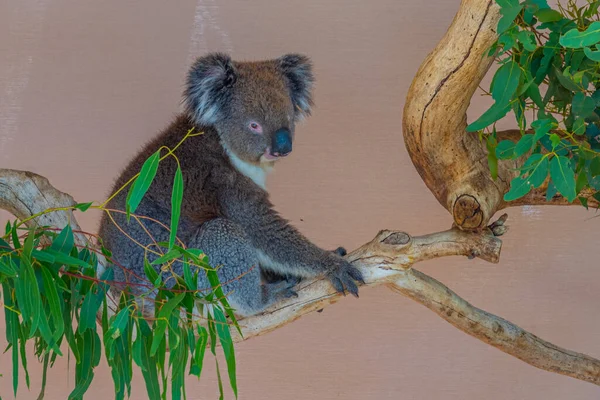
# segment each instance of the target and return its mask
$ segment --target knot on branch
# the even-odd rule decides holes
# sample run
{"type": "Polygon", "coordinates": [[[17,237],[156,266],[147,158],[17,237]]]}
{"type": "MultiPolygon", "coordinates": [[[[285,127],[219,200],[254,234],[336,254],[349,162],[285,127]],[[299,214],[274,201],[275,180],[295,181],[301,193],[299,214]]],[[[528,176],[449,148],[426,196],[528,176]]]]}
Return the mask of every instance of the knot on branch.
{"type": "Polygon", "coordinates": [[[452,212],[455,223],[458,227],[464,230],[472,230],[480,228],[484,220],[484,217],[481,205],[477,199],[473,195],[467,194],[463,194],[457,198],[454,204],[452,212]]]}
{"type": "Polygon", "coordinates": [[[392,245],[405,245],[409,243],[411,239],[410,235],[404,232],[396,232],[384,231],[380,231],[377,237],[384,236],[386,237],[380,241],[385,244],[392,245]]]}

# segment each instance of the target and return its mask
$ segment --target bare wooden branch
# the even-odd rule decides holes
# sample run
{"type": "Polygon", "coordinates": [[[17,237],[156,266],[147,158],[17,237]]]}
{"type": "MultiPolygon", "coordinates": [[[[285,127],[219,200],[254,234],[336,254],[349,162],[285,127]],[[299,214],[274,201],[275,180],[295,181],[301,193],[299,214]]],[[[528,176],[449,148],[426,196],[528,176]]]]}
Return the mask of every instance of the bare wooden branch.
{"type": "Polygon", "coordinates": [[[466,133],[466,113],[473,94],[488,70],[493,59],[485,55],[496,38],[495,28],[500,17],[499,9],[494,0],[463,0],[457,13],[445,36],[423,62],[414,79],[407,95],[403,117],[403,131],[405,143],[414,165],[427,186],[442,205],[451,212],[457,225],[464,229],[483,229],[501,205],[507,182],[503,182],[504,170],[499,171],[500,180],[494,181],[491,177],[484,148],[476,135],[466,133]]]}
{"type": "Polygon", "coordinates": [[[512,323],[504,319],[475,307],[462,298],[438,281],[416,270],[411,269],[402,274],[390,287],[394,290],[422,304],[462,331],[515,357],[531,365],[541,369],[558,373],[595,384],[600,386],[600,360],[559,347],[540,338],[512,323]]]}
{"type": "MultiPolygon", "coordinates": [[[[600,385],[600,361],[588,356],[563,349],[545,341],[507,321],[472,306],[441,283],[412,268],[415,263],[439,257],[456,256],[478,257],[493,263],[498,262],[502,242],[492,232],[502,232],[502,220],[480,233],[466,232],[457,228],[427,235],[414,237],[404,232],[383,230],[372,240],[349,254],[347,258],[363,272],[367,285],[387,284],[400,293],[424,305],[461,330],[487,343],[536,367],[600,385]]],[[[23,220],[50,208],[70,207],[75,204],[72,198],[51,186],[47,179],[28,172],[0,169],[0,207],[11,212],[23,220]]],[[[280,303],[260,315],[239,320],[244,338],[236,336],[237,341],[246,339],[267,333],[293,321],[310,312],[318,310],[341,299],[328,283],[322,280],[301,282],[297,297],[280,303]]],[[[29,225],[37,224],[62,228],[68,223],[76,230],[80,230],[71,211],[62,209],[32,220],[29,225]]],[[[76,239],[79,245],[94,246],[81,233],[76,239]]]]}

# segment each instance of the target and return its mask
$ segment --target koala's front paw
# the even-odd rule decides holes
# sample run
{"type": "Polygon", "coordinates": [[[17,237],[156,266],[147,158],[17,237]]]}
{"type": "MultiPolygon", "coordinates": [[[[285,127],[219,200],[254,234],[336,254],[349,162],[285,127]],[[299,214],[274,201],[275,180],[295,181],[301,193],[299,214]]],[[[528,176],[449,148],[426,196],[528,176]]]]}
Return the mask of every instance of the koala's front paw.
{"type": "Polygon", "coordinates": [[[335,257],[334,260],[333,267],[327,275],[327,277],[337,291],[345,295],[345,290],[346,290],[358,298],[358,288],[355,282],[356,281],[363,284],[365,283],[361,272],[347,261],[340,257],[335,257]]]}

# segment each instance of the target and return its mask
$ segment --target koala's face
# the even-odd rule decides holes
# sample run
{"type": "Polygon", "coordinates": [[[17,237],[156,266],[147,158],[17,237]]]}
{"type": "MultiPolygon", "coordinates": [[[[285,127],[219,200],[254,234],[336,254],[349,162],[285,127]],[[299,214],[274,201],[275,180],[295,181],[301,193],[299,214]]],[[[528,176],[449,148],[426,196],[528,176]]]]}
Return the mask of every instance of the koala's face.
{"type": "Polygon", "coordinates": [[[197,59],[189,74],[185,96],[186,110],[199,125],[211,125],[216,128],[226,149],[244,161],[255,164],[271,163],[291,153],[296,121],[309,114],[312,103],[311,90],[314,79],[309,59],[300,55],[286,55],[275,60],[255,62],[235,62],[225,55],[216,53],[197,59]]]}

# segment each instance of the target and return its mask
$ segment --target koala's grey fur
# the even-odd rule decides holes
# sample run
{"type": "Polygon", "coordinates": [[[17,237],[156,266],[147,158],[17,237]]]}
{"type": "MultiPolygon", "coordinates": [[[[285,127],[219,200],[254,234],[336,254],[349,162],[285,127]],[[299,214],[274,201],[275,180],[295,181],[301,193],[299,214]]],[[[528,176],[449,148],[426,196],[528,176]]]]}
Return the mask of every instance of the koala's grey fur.
{"type": "MultiPolygon", "coordinates": [[[[184,192],[178,236],[188,248],[197,248],[205,251],[212,266],[222,266],[218,271],[220,280],[231,304],[241,317],[256,314],[278,300],[295,294],[291,287],[303,278],[322,276],[327,277],[339,292],[346,290],[356,295],[358,291],[355,281],[363,282],[360,272],[341,257],[346,252],[341,248],[333,252],[321,249],[308,240],[274,210],[264,186],[264,179],[278,157],[270,153],[275,133],[283,131],[292,140],[296,121],[310,113],[312,103],[311,90],[314,81],[310,60],[303,55],[289,54],[277,59],[257,62],[235,62],[226,54],[214,53],[198,59],[190,69],[184,94],[185,111],[154,139],[129,163],[115,183],[114,192],[139,171],[145,160],[162,146],[174,148],[192,127],[204,134],[187,139],[176,151],[183,172],[184,192]],[[261,135],[252,130],[256,126],[262,130],[261,135]]],[[[172,182],[178,164],[171,156],[160,163],[156,178],[136,211],[136,215],[150,217],[137,222],[133,217],[128,224],[122,212],[105,213],[100,225],[100,238],[113,255],[115,280],[126,283],[135,296],[150,291],[144,278],[144,254],[151,261],[159,256],[139,246],[168,240],[169,234],[166,228],[170,225],[172,182]]],[[[107,205],[108,209],[125,210],[126,190],[120,193],[107,205]]],[[[202,272],[199,276],[199,289],[211,288],[202,272]]],[[[173,269],[175,273],[182,274],[182,265],[175,263],[173,269]]],[[[170,276],[168,271],[159,271],[165,280],[170,276]]]]}

